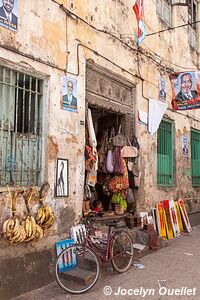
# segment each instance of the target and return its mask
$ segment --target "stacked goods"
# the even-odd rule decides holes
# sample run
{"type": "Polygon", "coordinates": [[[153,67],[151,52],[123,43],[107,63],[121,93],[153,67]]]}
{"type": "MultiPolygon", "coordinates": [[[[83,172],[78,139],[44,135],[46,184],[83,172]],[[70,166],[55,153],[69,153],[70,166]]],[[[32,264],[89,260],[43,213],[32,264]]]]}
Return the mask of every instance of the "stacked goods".
{"type": "Polygon", "coordinates": [[[34,188],[30,188],[26,194],[25,199],[26,197],[26,204],[28,215],[24,218],[20,220],[20,218],[16,216],[16,199],[18,195],[24,191],[20,190],[15,192],[13,198],[8,187],[10,198],[11,206],[13,217],[8,219],[4,221],[3,226],[3,232],[5,239],[12,243],[32,242],[36,242],[42,239],[44,235],[44,229],[48,229],[53,225],[55,218],[54,214],[49,206],[43,204],[42,202],[45,198],[47,194],[49,187],[49,183],[44,183],[41,188],[39,193],[38,191],[39,196],[39,200],[42,205],[38,209],[37,215],[35,219],[30,213],[29,206],[32,196],[34,192],[34,188]]]}
{"type": "Polygon", "coordinates": [[[184,227],[187,232],[191,232],[192,229],[190,223],[185,206],[184,202],[181,198],[177,201],[171,200],[163,200],[162,202],[156,203],[156,214],[154,214],[155,221],[157,226],[158,234],[164,239],[171,239],[180,235],[184,230],[184,227]]]}

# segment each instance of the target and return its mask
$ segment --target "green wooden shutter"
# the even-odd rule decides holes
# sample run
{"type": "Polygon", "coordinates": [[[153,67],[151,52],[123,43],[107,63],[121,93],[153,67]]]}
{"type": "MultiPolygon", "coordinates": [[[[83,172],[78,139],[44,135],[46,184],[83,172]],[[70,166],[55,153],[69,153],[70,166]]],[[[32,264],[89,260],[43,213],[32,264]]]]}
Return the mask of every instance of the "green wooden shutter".
{"type": "Polygon", "coordinates": [[[173,126],[172,122],[162,120],[158,132],[157,139],[158,137],[157,146],[157,184],[161,186],[170,186],[174,185],[174,174],[173,147],[173,126]]]}
{"type": "Polygon", "coordinates": [[[191,156],[192,174],[192,185],[195,186],[200,186],[200,131],[195,130],[191,130],[191,156]]]}
{"type": "Polygon", "coordinates": [[[6,184],[19,185],[33,185],[40,184],[41,158],[41,119],[42,97],[42,86],[43,82],[38,78],[1,66],[0,67],[0,186],[5,186],[6,184]]]}

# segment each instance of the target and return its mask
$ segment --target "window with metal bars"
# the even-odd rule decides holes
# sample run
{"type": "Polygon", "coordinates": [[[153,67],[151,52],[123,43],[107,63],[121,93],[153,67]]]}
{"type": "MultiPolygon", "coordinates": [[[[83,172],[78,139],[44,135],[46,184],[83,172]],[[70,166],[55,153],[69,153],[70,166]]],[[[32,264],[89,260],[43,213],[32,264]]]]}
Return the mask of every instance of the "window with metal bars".
{"type": "Polygon", "coordinates": [[[191,158],[192,176],[192,185],[195,186],[200,186],[200,131],[199,131],[192,129],[191,130],[191,158]]]}
{"type": "Polygon", "coordinates": [[[40,170],[41,128],[41,119],[42,91],[43,81],[35,77],[1,66],[0,67],[0,186],[11,185],[36,185],[40,183],[40,170]]]}
{"type": "Polygon", "coordinates": [[[173,146],[173,123],[170,121],[162,120],[158,130],[157,137],[157,184],[160,186],[173,186],[174,184],[174,170],[173,151],[174,147],[173,146]]]}

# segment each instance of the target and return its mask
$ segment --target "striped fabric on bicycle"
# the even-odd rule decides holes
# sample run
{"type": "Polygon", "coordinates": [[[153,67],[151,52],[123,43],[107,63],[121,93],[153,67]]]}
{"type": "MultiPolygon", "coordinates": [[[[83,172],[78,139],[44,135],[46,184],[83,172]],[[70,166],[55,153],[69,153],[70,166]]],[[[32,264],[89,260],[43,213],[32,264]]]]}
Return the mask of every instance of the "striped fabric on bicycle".
{"type": "MultiPolygon", "coordinates": [[[[60,257],[59,262],[59,271],[60,273],[64,272],[68,270],[74,269],[76,266],[76,258],[75,254],[71,252],[70,254],[66,253],[62,256],[60,257]]],[[[74,239],[65,239],[67,240],[57,241],[56,244],[56,250],[57,256],[65,249],[70,246],[74,244],[74,239]]]]}

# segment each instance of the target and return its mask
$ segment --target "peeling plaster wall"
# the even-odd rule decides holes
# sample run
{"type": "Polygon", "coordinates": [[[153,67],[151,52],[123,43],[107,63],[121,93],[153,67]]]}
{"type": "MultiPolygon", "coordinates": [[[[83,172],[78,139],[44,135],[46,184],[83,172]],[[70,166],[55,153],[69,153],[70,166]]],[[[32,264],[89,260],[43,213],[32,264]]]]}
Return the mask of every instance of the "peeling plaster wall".
{"type": "MultiPolygon", "coordinates": [[[[0,260],[4,259],[7,254],[9,258],[16,257],[22,257],[29,253],[41,252],[49,248],[53,254],[55,241],[67,236],[69,226],[79,219],[81,214],[84,184],[85,100],[86,62],[95,63],[123,77],[136,86],[135,107],[135,131],[141,147],[140,154],[142,176],[141,185],[137,193],[137,210],[148,210],[157,201],[164,199],[176,199],[181,192],[183,197],[198,198],[200,193],[199,188],[192,188],[191,179],[190,153],[188,158],[182,158],[181,153],[181,134],[190,132],[190,127],[200,129],[200,120],[199,110],[179,113],[171,112],[171,88],[166,68],[158,67],[148,55],[154,56],[147,47],[174,64],[182,65],[191,69],[198,67],[199,58],[197,52],[191,49],[188,43],[188,28],[165,32],[146,38],[140,49],[146,56],[139,53],[137,59],[137,49],[134,37],[134,30],[137,26],[131,3],[124,0],[82,0],[80,5],[80,0],[56,1],[99,30],[96,30],[74,16],[69,17],[63,9],[53,1],[36,1],[26,0],[21,6],[19,0],[19,28],[16,34],[2,27],[0,29],[0,63],[6,66],[41,77],[44,81],[43,112],[42,181],[47,180],[50,184],[50,190],[46,203],[51,206],[56,215],[56,222],[41,242],[33,246],[9,246],[1,239],[0,246],[0,260]],[[157,135],[150,136],[145,127],[137,123],[137,110],[141,109],[148,112],[148,98],[158,99],[158,80],[161,74],[167,81],[167,97],[168,109],[165,115],[175,122],[175,151],[176,173],[176,185],[172,188],[161,189],[157,187],[156,178],[156,167],[157,135]],[[77,80],[78,92],[78,113],[60,110],[61,89],[61,76],[66,74],[77,80]],[[63,198],[55,198],[54,193],[56,162],[57,158],[69,159],[69,197],[63,198]],[[143,93],[140,75],[145,79],[143,93]],[[139,57],[139,73],[137,62],[139,57]],[[110,35],[103,31],[110,31],[110,35]],[[125,43],[133,48],[129,48],[125,43]]],[[[148,32],[152,32],[167,28],[165,24],[159,19],[156,13],[156,1],[145,1],[145,22],[148,32]]],[[[187,8],[173,7],[173,23],[179,25],[187,21],[187,8]]],[[[198,201],[189,206],[189,209],[198,209],[198,201]]],[[[180,72],[180,68],[165,62],[168,66],[180,72]]],[[[160,63],[164,65],[164,60],[160,58],[160,63]]]]}
{"type": "MultiPolygon", "coordinates": [[[[74,36],[83,44],[94,50],[92,51],[82,47],[85,57],[93,62],[97,63],[130,80],[136,85],[136,97],[135,102],[137,115],[137,109],[141,109],[148,112],[148,98],[158,99],[158,80],[161,75],[167,82],[167,99],[168,109],[165,116],[174,121],[175,127],[174,137],[175,153],[175,186],[171,188],[159,188],[157,185],[157,171],[156,166],[157,154],[157,133],[152,136],[148,133],[146,126],[138,124],[136,114],[135,126],[135,130],[141,146],[141,167],[142,175],[141,186],[136,194],[138,202],[136,207],[141,210],[148,210],[158,201],[165,199],[176,199],[181,195],[184,199],[191,198],[197,198],[197,200],[191,201],[187,201],[189,210],[195,210],[200,208],[199,201],[200,189],[192,187],[191,178],[191,154],[189,149],[189,157],[182,157],[182,134],[188,133],[190,138],[190,127],[200,129],[200,115],[199,110],[178,113],[172,112],[171,99],[172,92],[169,77],[170,72],[174,71],[185,71],[177,65],[193,70],[198,69],[199,63],[199,54],[189,45],[188,38],[188,27],[185,27],[147,37],[142,45],[140,49],[145,55],[139,54],[139,73],[137,63],[137,51],[129,48],[117,39],[119,38],[133,48],[136,49],[136,44],[134,38],[134,31],[137,27],[135,17],[131,6],[125,1],[118,0],[114,1],[108,0],[105,5],[104,1],[82,1],[81,7],[78,0],[73,0],[68,4],[68,9],[98,29],[91,28],[79,19],[74,20],[69,17],[68,24],[68,52],[69,50],[68,63],[69,69],[75,71],[76,61],[74,36]],[[141,76],[145,79],[142,92],[142,84],[137,76],[141,76]],[[102,32],[100,30],[107,30],[117,38],[102,32]],[[159,60],[150,50],[161,56],[159,60]],[[156,65],[155,60],[166,67],[156,65]],[[103,56],[112,61],[113,64],[102,57],[103,56]],[[94,51],[97,51],[99,55],[95,55],[94,51]],[[150,54],[154,59],[149,59],[150,54]],[[124,69],[129,72],[123,71],[120,67],[124,69]],[[167,70],[167,67],[172,70],[167,70]]],[[[158,16],[156,12],[156,1],[145,1],[145,15],[144,19],[148,33],[154,32],[169,28],[158,16]]],[[[188,22],[188,17],[187,7],[181,7],[175,6],[172,10],[173,27],[188,22]]]]}
{"type": "MultiPolygon", "coordinates": [[[[21,5],[19,0],[19,17],[18,32],[14,33],[0,26],[0,65],[24,72],[43,79],[44,83],[43,89],[42,118],[42,183],[47,180],[50,185],[50,190],[45,203],[51,207],[55,214],[56,220],[52,228],[46,231],[44,238],[35,245],[10,245],[1,237],[0,242],[0,282],[1,288],[0,299],[9,299],[20,294],[48,283],[53,279],[55,252],[55,242],[68,237],[69,229],[81,214],[82,206],[84,175],[84,149],[85,127],[79,122],[85,120],[85,78],[84,71],[85,59],[80,52],[81,67],[80,74],[77,78],[71,74],[70,76],[77,79],[78,89],[78,113],[64,111],[60,110],[61,90],[61,76],[66,75],[67,59],[67,33],[66,14],[59,6],[52,1],[34,1],[28,0],[21,5]],[[56,162],[57,158],[69,159],[69,197],[55,198],[54,193],[54,187],[56,178],[56,162]],[[13,259],[15,259],[20,276],[16,277],[12,271],[13,259]],[[27,277],[24,267],[31,259],[31,264],[27,277]],[[5,269],[5,264],[10,265],[10,269],[5,269]],[[11,287],[15,281],[15,290],[11,287]],[[24,285],[20,282],[23,277],[24,285]]],[[[10,202],[6,189],[0,196],[1,202],[5,204],[0,206],[0,232],[4,220],[11,215],[10,202]],[[5,212],[5,205],[9,210],[5,212]]],[[[24,201],[19,200],[20,211],[23,209],[24,201]]],[[[35,214],[37,210],[37,203],[33,210],[35,214]]],[[[67,1],[62,1],[65,6],[67,1]]]]}

